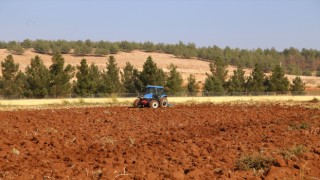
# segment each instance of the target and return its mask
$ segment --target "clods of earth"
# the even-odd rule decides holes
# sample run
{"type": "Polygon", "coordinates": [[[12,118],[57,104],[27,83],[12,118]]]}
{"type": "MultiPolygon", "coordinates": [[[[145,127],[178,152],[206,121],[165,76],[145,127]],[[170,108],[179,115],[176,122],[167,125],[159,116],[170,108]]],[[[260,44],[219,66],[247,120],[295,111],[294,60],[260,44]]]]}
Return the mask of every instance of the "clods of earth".
{"type": "Polygon", "coordinates": [[[245,178],[262,179],[297,179],[301,178],[310,179],[320,179],[320,111],[301,106],[271,105],[225,105],[204,104],[200,105],[178,105],[171,108],[152,109],[148,108],[112,107],[91,107],[52,109],[0,111],[0,179],[148,179],[241,179],[245,178]]]}

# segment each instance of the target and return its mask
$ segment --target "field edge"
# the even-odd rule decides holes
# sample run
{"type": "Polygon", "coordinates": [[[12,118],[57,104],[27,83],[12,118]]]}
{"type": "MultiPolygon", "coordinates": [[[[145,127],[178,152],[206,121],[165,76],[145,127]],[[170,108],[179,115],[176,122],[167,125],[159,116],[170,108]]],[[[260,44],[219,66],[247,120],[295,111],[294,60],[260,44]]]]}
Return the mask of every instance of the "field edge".
{"type": "MultiPolygon", "coordinates": [[[[221,96],[215,97],[169,97],[168,99],[171,104],[197,103],[221,103],[244,102],[287,102],[285,101],[294,102],[302,102],[311,101],[315,99],[320,99],[320,96],[221,96]]],[[[131,105],[136,98],[117,98],[113,97],[111,98],[73,98],[51,99],[31,99],[9,100],[0,100],[0,106],[34,106],[67,105],[94,105],[92,104],[101,105],[131,105]]]]}

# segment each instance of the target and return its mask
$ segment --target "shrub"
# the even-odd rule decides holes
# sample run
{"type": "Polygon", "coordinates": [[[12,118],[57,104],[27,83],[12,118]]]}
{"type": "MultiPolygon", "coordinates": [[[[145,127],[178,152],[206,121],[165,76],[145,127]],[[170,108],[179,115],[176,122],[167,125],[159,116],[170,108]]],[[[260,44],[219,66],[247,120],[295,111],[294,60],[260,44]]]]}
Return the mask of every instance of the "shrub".
{"type": "Polygon", "coordinates": [[[260,154],[256,155],[251,155],[245,156],[236,161],[236,169],[239,170],[251,170],[249,169],[258,170],[268,171],[272,165],[276,165],[277,164],[275,160],[272,158],[260,154]]]}
{"type": "Polygon", "coordinates": [[[307,151],[306,147],[302,145],[298,145],[294,146],[291,148],[287,150],[285,150],[279,153],[286,159],[290,159],[294,157],[298,157],[302,155],[303,153],[307,151]]]}

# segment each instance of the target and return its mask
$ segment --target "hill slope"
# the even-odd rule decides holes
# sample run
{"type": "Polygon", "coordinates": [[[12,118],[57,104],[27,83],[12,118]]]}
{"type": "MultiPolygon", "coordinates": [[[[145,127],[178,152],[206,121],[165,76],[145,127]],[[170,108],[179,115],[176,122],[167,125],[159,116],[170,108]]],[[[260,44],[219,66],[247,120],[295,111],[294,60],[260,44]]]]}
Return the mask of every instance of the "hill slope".
{"type": "MultiPolygon", "coordinates": [[[[151,52],[143,52],[138,50],[128,53],[124,52],[120,52],[114,55],[115,58],[118,65],[121,69],[125,66],[126,62],[130,62],[136,69],[142,70],[143,65],[146,60],[148,56],[151,56],[158,67],[163,68],[167,72],[168,70],[167,68],[171,62],[172,63],[178,66],[178,70],[186,81],[187,77],[191,74],[195,75],[197,80],[203,82],[206,77],[206,73],[209,73],[209,62],[199,60],[195,59],[188,59],[178,58],[173,55],[169,54],[151,52]]],[[[94,63],[101,69],[105,69],[108,56],[104,57],[88,56],[75,56],[71,54],[62,55],[65,59],[66,64],[70,64],[75,66],[80,64],[81,59],[85,58],[89,64],[94,63]]],[[[30,59],[35,57],[37,54],[43,60],[45,65],[48,67],[51,65],[51,55],[41,54],[36,53],[28,49],[23,55],[13,55],[15,62],[20,64],[20,69],[23,71],[30,63],[30,59]]],[[[306,83],[306,87],[315,88],[320,85],[320,78],[313,76],[301,76],[302,80],[306,83]]],[[[6,56],[10,54],[6,49],[0,49],[0,61],[4,60],[6,56]]],[[[233,66],[228,66],[228,76],[232,76],[233,70],[237,68],[233,66]]],[[[245,69],[246,75],[250,75],[252,69],[245,69]]],[[[287,75],[290,81],[296,77],[293,75],[287,75]]]]}

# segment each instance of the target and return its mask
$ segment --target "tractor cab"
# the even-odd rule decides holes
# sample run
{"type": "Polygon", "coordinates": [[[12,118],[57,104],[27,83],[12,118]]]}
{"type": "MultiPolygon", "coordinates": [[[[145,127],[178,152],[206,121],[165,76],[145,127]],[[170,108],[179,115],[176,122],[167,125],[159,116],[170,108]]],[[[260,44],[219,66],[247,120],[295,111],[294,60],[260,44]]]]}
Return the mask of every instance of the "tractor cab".
{"type": "Polygon", "coordinates": [[[146,87],[146,91],[144,95],[143,96],[144,99],[159,99],[163,97],[166,97],[166,94],[164,92],[164,87],[162,86],[153,86],[149,85],[146,87]]]}

